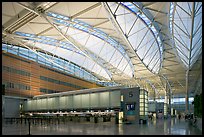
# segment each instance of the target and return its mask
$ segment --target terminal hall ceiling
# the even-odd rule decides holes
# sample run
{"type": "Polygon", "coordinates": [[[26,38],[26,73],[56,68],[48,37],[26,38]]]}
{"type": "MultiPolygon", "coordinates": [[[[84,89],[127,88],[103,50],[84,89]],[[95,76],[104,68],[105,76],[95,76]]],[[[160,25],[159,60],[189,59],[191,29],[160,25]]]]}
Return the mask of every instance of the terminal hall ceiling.
{"type": "MultiPolygon", "coordinates": [[[[127,86],[138,86],[148,89],[150,97],[155,95],[158,98],[165,95],[165,92],[169,92],[172,96],[185,95],[187,91],[192,95],[200,91],[202,80],[202,2],[2,2],[2,43],[14,45],[30,49],[34,53],[38,54],[38,51],[58,56],[76,64],[98,77],[101,81],[112,82],[127,86]]],[[[45,59],[60,66],[58,62],[50,57],[45,59]]]]}

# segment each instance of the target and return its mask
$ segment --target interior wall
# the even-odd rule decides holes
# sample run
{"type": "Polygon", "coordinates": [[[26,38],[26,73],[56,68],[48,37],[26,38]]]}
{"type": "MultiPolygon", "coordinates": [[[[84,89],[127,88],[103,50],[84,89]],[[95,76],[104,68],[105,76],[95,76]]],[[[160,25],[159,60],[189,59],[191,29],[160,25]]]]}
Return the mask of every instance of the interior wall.
{"type": "Polygon", "coordinates": [[[19,118],[20,116],[20,104],[21,100],[16,98],[4,97],[4,103],[1,105],[3,105],[2,107],[4,110],[3,114],[4,113],[3,117],[4,115],[4,118],[19,118]]]}
{"type": "Polygon", "coordinates": [[[48,93],[48,89],[50,91],[61,92],[74,90],[78,90],[84,88],[88,89],[89,88],[93,88],[102,87],[95,83],[84,80],[80,78],[53,68],[46,66],[25,58],[12,54],[7,52],[2,54],[2,84],[5,84],[6,86],[5,94],[9,96],[34,97],[32,96],[48,93]],[[41,90],[46,89],[46,92],[41,90]]]}
{"type": "Polygon", "coordinates": [[[139,105],[140,101],[139,103],[140,88],[138,87],[134,88],[123,89],[121,92],[121,93],[123,96],[122,108],[124,113],[124,119],[128,120],[129,121],[138,123],[139,121],[139,115],[140,107],[139,105]],[[128,111],[127,105],[131,105],[130,104],[132,105],[133,103],[134,108],[133,108],[129,110],[128,111]]]}

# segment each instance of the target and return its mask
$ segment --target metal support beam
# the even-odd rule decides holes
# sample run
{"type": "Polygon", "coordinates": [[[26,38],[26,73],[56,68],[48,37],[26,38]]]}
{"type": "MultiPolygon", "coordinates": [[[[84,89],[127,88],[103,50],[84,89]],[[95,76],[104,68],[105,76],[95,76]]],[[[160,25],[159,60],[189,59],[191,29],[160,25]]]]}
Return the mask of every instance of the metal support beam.
{"type": "Polygon", "coordinates": [[[190,48],[189,52],[190,50],[189,55],[189,59],[188,66],[189,70],[191,66],[190,62],[191,64],[191,58],[192,60],[191,56],[193,41],[193,36],[194,32],[193,34],[194,26],[194,20],[195,16],[194,18],[195,14],[194,16],[195,10],[195,2],[193,2],[192,9],[192,16],[191,14],[192,19],[192,23],[191,26],[192,24],[191,29],[190,42],[190,48]]]}

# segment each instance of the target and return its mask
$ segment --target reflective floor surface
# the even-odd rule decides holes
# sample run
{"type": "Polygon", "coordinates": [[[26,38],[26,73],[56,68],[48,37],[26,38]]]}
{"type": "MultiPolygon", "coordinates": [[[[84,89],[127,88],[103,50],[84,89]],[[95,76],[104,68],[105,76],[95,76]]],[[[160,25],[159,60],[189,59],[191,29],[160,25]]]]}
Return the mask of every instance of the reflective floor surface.
{"type": "MultiPolygon", "coordinates": [[[[65,123],[55,124],[48,124],[50,125],[45,124],[41,125],[42,124],[37,124],[35,125],[31,124],[30,130],[30,134],[33,135],[202,135],[202,132],[197,128],[191,125],[190,125],[184,120],[183,119],[179,120],[175,118],[171,118],[169,119],[164,119],[166,120],[161,119],[149,121],[151,120],[149,120],[147,124],[116,124],[112,122],[93,123],[87,122],[79,123],[81,122],[72,122],[70,121],[64,124],[65,123]]],[[[27,123],[27,125],[23,124],[3,124],[2,127],[2,134],[5,135],[28,135],[29,133],[29,128],[27,123]]]]}

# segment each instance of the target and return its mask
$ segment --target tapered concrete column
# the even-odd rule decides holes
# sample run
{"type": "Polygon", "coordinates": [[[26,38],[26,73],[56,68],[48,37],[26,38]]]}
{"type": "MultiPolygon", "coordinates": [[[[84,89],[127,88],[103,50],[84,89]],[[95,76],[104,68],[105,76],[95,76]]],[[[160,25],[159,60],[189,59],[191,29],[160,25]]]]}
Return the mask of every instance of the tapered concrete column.
{"type": "Polygon", "coordinates": [[[185,103],[185,112],[188,113],[189,113],[189,95],[188,86],[188,82],[189,70],[187,70],[186,73],[186,90],[185,103]]]}
{"type": "Polygon", "coordinates": [[[168,107],[169,108],[168,111],[169,109],[169,114],[171,114],[171,91],[168,87],[168,102],[169,100],[168,107]]]}
{"type": "Polygon", "coordinates": [[[154,92],[153,100],[156,101],[156,95],[155,91],[156,93],[155,89],[154,91],[153,94],[154,92]]]}
{"type": "MultiPolygon", "coordinates": [[[[167,111],[168,107],[167,103],[168,105],[168,98],[166,90],[165,92],[164,105],[164,115],[166,118],[167,115],[167,111]]],[[[166,87],[167,87],[167,86],[166,85],[166,87]]]]}

